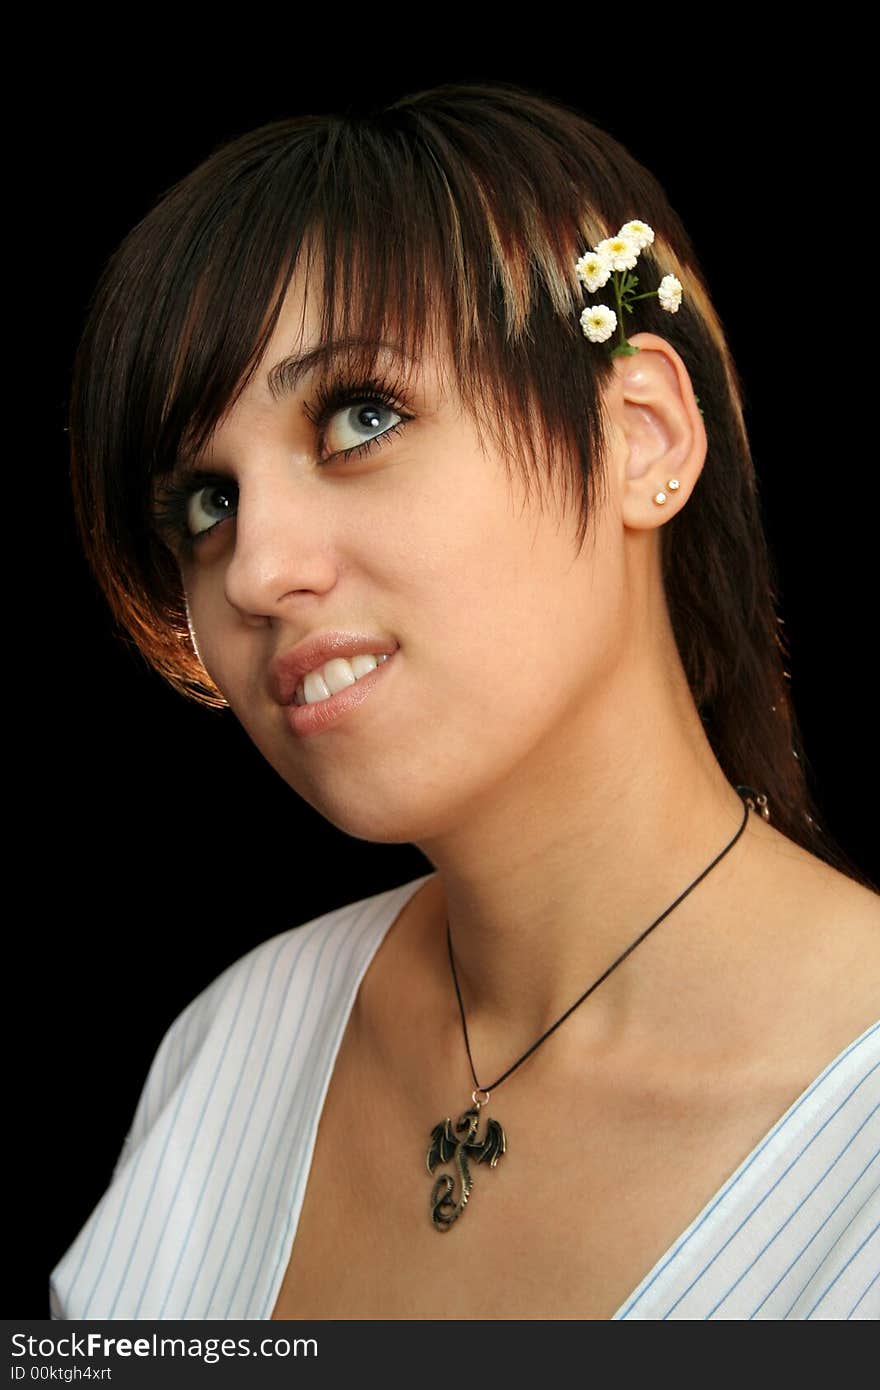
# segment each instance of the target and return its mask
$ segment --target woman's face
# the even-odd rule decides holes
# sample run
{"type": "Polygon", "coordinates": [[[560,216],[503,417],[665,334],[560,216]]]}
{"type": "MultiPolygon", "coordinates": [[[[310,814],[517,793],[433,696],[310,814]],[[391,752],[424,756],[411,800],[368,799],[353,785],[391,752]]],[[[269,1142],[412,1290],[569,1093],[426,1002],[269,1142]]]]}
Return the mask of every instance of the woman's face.
{"type": "MultiPolygon", "coordinates": [[[[501,456],[478,443],[477,426],[443,382],[436,358],[423,360],[400,411],[383,406],[371,417],[358,394],[331,414],[320,431],[302,410],[313,399],[308,376],[289,397],[273,400],[265,383],[269,368],[287,354],[304,352],[317,340],[317,319],[310,310],[302,322],[301,288],[295,278],[260,369],[215,434],[203,465],[233,482],[231,514],[212,528],[181,562],[193,636],[202,662],[255,744],[287,783],[329,821],[353,836],[375,841],[425,843],[462,825],[467,815],[555,770],[573,758],[628,638],[625,569],[616,488],[595,536],[576,557],[575,524],[510,481],[501,456]],[[298,738],[272,688],[269,665],[307,637],[336,630],[377,634],[400,644],[391,662],[363,703],[317,734],[298,738]],[[365,458],[341,452],[369,439],[378,441],[365,458]]],[[[203,532],[223,513],[214,482],[190,500],[190,524],[203,532]]],[[[383,355],[377,368],[396,366],[383,355]]]]}

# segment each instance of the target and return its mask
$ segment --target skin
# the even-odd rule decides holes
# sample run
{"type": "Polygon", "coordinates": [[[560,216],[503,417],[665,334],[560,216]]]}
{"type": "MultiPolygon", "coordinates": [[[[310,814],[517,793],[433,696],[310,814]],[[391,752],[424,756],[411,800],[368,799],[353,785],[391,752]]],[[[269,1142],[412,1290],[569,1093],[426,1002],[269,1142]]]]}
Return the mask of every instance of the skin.
{"type": "MultiPolygon", "coordinates": [[[[444,383],[439,359],[426,358],[404,405],[416,418],[365,459],[320,466],[318,433],[299,408],[309,394],[308,377],[294,398],[273,402],[264,378],[279,358],[315,343],[318,316],[296,277],[259,372],[216,432],[205,463],[239,485],[238,508],[182,566],[193,635],[202,661],[259,750],[294,790],[343,832],[374,842],[414,842],[438,870],[410,927],[402,989],[434,1006],[433,980],[452,1004],[432,1025],[433,1056],[450,1058],[470,1089],[446,954],[445,923],[448,914],[477,1073],[487,1083],[506,1069],[719,854],[740,828],[744,806],[715,759],[687,685],[666,610],[659,564],[661,528],[688,503],[704,464],[708,442],[686,368],[670,343],[651,333],[632,334],[639,355],[617,359],[606,403],[610,423],[609,496],[591,544],[575,555],[575,520],[525,497],[444,383]],[[312,633],[339,628],[384,633],[401,644],[381,688],[341,722],[318,735],[297,740],[268,689],[269,662],[312,633]],[[671,477],[681,482],[662,507],[652,499],[671,477]]],[[[662,1043],[667,1060],[768,1054],[792,1041],[777,965],[802,985],[849,962],[825,959],[819,933],[825,907],[858,901],[863,919],[875,900],[750,813],[745,833],[726,857],[535,1055],[516,1085],[537,1085],[546,1068],[575,1082],[587,1058],[612,1055],[636,1067],[662,1043]]],[[[857,1007],[802,1055],[807,1078],[856,1032],[861,1015],[857,1007]]],[[[324,454],[356,444],[346,408],[334,416],[324,454]]]]}

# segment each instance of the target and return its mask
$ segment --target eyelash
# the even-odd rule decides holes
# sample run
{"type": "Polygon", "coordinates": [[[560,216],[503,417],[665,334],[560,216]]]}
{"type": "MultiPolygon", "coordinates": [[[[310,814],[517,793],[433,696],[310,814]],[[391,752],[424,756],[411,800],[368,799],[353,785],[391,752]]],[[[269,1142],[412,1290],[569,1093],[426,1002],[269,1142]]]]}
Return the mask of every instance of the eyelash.
{"type": "MultiPolygon", "coordinates": [[[[379,405],[402,416],[400,421],[364,443],[330,455],[320,463],[321,468],[334,461],[366,456],[400,431],[414,417],[403,410],[399,402],[403,393],[401,384],[382,378],[372,378],[357,382],[339,377],[319,386],[312,401],[304,405],[303,412],[318,430],[322,442],[324,426],[335,413],[348,404],[379,405]]],[[[195,469],[183,473],[181,482],[163,481],[153,508],[155,523],[160,532],[169,537],[185,554],[189,554],[227,518],[223,518],[198,533],[191,533],[186,522],[190,500],[197,493],[215,486],[235,491],[235,485],[228,477],[195,469]]]]}

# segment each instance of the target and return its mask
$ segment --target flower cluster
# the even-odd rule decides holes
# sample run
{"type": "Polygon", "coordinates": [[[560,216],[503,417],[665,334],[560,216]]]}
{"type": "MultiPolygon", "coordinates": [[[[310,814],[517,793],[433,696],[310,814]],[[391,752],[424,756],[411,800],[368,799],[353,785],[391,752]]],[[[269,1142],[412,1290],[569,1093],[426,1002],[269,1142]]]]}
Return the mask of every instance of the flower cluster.
{"type": "Polygon", "coordinates": [[[581,312],[580,321],[585,336],[592,342],[605,342],[620,324],[620,343],[610,352],[612,357],[637,353],[639,349],[627,341],[623,331],[623,312],[632,312],[631,303],[643,298],[657,296],[663,309],[668,312],[677,312],[681,301],[682,285],[675,275],[668,274],[663,277],[658,290],[639,295],[633,293],[639,278],[631,273],[642,249],[654,242],[654,232],[645,222],[636,219],[626,222],[616,236],[605,239],[577,260],[576,269],[578,277],[590,293],[594,293],[605,285],[612,276],[618,312],[603,304],[588,306],[581,312]]]}

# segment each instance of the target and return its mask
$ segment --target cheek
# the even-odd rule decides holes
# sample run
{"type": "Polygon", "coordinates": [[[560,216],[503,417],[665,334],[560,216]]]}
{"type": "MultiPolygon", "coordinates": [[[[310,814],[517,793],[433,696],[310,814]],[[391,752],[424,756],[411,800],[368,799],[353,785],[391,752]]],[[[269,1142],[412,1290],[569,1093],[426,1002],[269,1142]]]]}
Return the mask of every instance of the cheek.
{"type": "Polygon", "coordinates": [[[236,711],[249,697],[244,685],[248,678],[249,661],[253,660],[252,649],[255,633],[252,629],[236,621],[233,611],[221,594],[213,594],[210,585],[189,583],[186,590],[190,636],[202,666],[236,711]]]}
{"type": "Polygon", "coordinates": [[[413,740],[406,753],[423,761],[433,748],[439,762],[456,753],[477,764],[514,757],[589,706],[592,693],[599,692],[619,659],[625,630],[624,576],[620,557],[613,552],[573,558],[553,526],[535,533],[534,523],[525,536],[517,530],[480,548],[480,563],[454,569],[454,581],[444,583],[441,600],[425,595],[424,622],[416,622],[411,642],[413,695],[422,712],[412,726],[413,740]]]}

